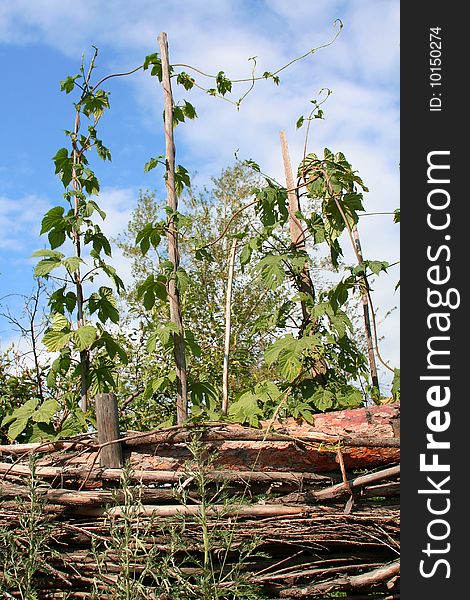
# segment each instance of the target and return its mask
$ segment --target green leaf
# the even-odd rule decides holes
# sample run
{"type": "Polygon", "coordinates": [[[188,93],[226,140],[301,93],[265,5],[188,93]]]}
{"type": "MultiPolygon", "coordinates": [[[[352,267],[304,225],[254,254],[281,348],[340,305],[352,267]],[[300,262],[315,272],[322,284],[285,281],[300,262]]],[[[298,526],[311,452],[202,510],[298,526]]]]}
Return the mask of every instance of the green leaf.
{"type": "Polygon", "coordinates": [[[87,216],[91,216],[95,210],[100,215],[103,220],[106,218],[106,214],[98,205],[94,200],[91,200],[87,202],[85,211],[87,216]]]}
{"type": "MultiPolygon", "coordinates": [[[[161,60],[158,53],[154,53],[147,56],[146,57],[143,64],[143,69],[146,70],[152,65],[151,74],[153,76],[157,76],[160,82],[162,79],[162,67],[161,60]]],[[[170,72],[172,69],[170,66],[170,72]]]]}
{"type": "Polygon", "coordinates": [[[67,95],[68,94],[73,91],[73,90],[75,86],[75,81],[81,76],[77,74],[77,75],[72,76],[68,76],[65,80],[60,81],[60,91],[65,91],[67,95]]]}
{"type": "Polygon", "coordinates": [[[400,223],[400,208],[396,208],[394,212],[394,223],[400,223]]]}
{"type": "Polygon", "coordinates": [[[70,329],[70,323],[66,317],[62,314],[60,313],[56,313],[52,315],[52,326],[51,328],[55,331],[71,330],[70,329]]]}
{"type": "Polygon", "coordinates": [[[57,401],[53,399],[46,399],[40,407],[36,410],[32,416],[33,421],[37,423],[49,423],[52,418],[59,409],[59,405],[57,401]]]}
{"type": "Polygon", "coordinates": [[[41,235],[49,231],[59,225],[63,224],[63,220],[64,208],[60,206],[56,206],[49,210],[45,215],[42,220],[40,234],[41,235]]]}
{"type": "Polygon", "coordinates": [[[51,248],[54,249],[61,246],[65,241],[66,237],[66,232],[62,229],[53,229],[48,233],[48,238],[51,248]]]}
{"type": "Polygon", "coordinates": [[[259,261],[255,268],[255,270],[260,272],[261,278],[263,282],[268,288],[273,290],[283,283],[285,278],[285,272],[283,264],[285,257],[284,255],[272,255],[270,254],[259,261]]]}
{"type": "Polygon", "coordinates": [[[88,306],[91,314],[97,312],[99,320],[104,324],[108,319],[115,323],[119,323],[119,313],[117,307],[117,301],[114,296],[112,289],[108,287],[103,286],[99,288],[98,292],[94,292],[90,297],[88,301],[88,306]]]}
{"type": "Polygon", "coordinates": [[[177,165],[175,172],[175,188],[177,195],[181,195],[184,188],[185,187],[189,189],[191,185],[190,178],[188,171],[181,165],[177,165]]]}
{"type": "Polygon", "coordinates": [[[92,344],[91,349],[100,347],[104,347],[111,360],[114,360],[117,355],[123,364],[127,364],[128,360],[127,354],[122,346],[106,331],[102,331],[100,337],[92,344]]]}
{"type": "Polygon", "coordinates": [[[297,129],[301,128],[304,122],[304,117],[302,116],[300,116],[297,121],[296,124],[296,129],[297,129]]]}
{"type": "Polygon", "coordinates": [[[395,368],[394,370],[394,374],[391,391],[393,397],[398,400],[400,399],[400,369],[395,368]]]}
{"type": "Polygon", "coordinates": [[[182,72],[177,75],[177,82],[178,84],[183,86],[186,90],[189,90],[194,86],[195,82],[194,78],[192,78],[189,74],[185,72],[182,72]]]}
{"type": "Polygon", "coordinates": [[[73,256],[74,257],[64,258],[62,261],[63,266],[70,272],[74,272],[78,269],[80,264],[84,264],[84,260],[79,257],[73,256]]]}
{"type": "Polygon", "coordinates": [[[176,271],[176,282],[177,288],[180,294],[184,294],[188,288],[191,282],[191,280],[186,272],[182,267],[178,267],[176,271]]]}
{"type": "Polygon", "coordinates": [[[59,351],[67,345],[71,337],[72,333],[68,332],[64,333],[63,331],[55,330],[50,330],[45,333],[43,340],[43,344],[47,347],[48,351],[53,352],[59,351]]]}
{"type": "Polygon", "coordinates": [[[232,88],[232,84],[231,80],[226,77],[223,71],[219,71],[216,77],[217,92],[223,96],[228,92],[231,92],[232,88]]]}
{"type": "Polygon", "coordinates": [[[186,347],[190,350],[191,354],[195,357],[201,357],[201,349],[199,345],[196,340],[195,336],[193,332],[189,330],[185,330],[184,335],[184,339],[186,347]]]}
{"type": "Polygon", "coordinates": [[[64,254],[56,250],[45,249],[41,249],[41,250],[36,251],[30,256],[35,257],[41,257],[43,256],[60,261],[64,256],[64,254]]]}
{"type": "Polygon", "coordinates": [[[243,267],[250,261],[252,254],[253,250],[249,244],[245,244],[240,255],[240,263],[241,267],[243,267]]]}
{"type": "Polygon", "coordinates": [[[148,162],[144,164],[144,172],[148,172],[153,169],[157,167],[158,164],[162,164],[165,165],[164,160],[163,162],[164,157],[163,155],[159,155],[159,156],[154,158],[154,157],[150,158],[148,162]]]}
{"type": "Polygon", "coordinates": [[[183,113],[187,118],[192,120],[196,118],[197,116],[196,110],[194,106],[190,103],[186,101],[185,100],[182,109],[183,113]]]}
{"type": "Polygon", "coordinates": [[[101,89],[99,89],[94,92],[83,97],[82,101],[82,108],[83,112],[87,117],[92,116],[96,119],[101,117],[105,109],[109,108],[109,93],[101,89]]]}
{"type": "Polygon", "coordinates": [[[367,261],[368,266],[372,272],[376,275],[377,275],[382,271],[387,272],[387,268],[389,267],[389,263],[385,261],[367,261]]]}
{"type": "Polygon", "coordinates": [[[318,397],[315,398],[314,403],[318,410],[324,412],[330,409],[334,406],[335,397],[334,393],[329,390],[325,389],[321,393],[318,397]]]}
{"type": "Polygon", "coordinates": [[[56,154],[53,158],[55,165],[55,173],[59,175],[65,188],[68,186],[72,179],[73,165],[73,158],[68,154],[68,150],[65,148],[61,148],[56,154]]]}
{"type": "Polygon", "coordinates": [[[242,424],[248,423],[247,424],[253,427],[259,427],[259,419],[263,414],[263,410],[259,407],[257,395],[250,391],[242,394],[238,400],[230,405],[228,413],[233,420],[242,424]]]}
{"type": "Polygon", "coordinates": [[[78,328],[73,334],[74,339],[80,351],[90,348],[97,336],[97,331],[95,327],[90,325],[85,325],[78,328]]]}
{"type": "Polygon", "coordinates": [[[25,430],[28,424],[29,420],[29,416],[22,416],[17,418],[13,421],[9,427],[7,435],[12,442],[25,430]]]}
{"type": "Polygon", "coordinates": [[[28,420],[35,411],[39,400],[33,398],[27,401],[23,404],[15,409],[11,414],[6,416],[2,421],[1,427],[15,419],[26,417],[28,420]]]}
{"type": "Polygon", "coordinates": [[[61,261],[53,258],[50,258],[39,261],[34,270],[34,276],[39,277],[44,276],[48,276],[51,271],[61,266],[61,261]]]}

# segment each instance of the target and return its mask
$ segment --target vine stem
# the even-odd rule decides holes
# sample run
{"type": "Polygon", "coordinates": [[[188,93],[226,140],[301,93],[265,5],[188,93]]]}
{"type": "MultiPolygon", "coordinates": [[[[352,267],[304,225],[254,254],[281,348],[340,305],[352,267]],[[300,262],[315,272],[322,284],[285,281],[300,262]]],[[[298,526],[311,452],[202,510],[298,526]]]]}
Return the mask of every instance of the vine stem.
{"type": "MultiPolygon", "coordinates": [[[[269,74],[271,77],[275,76],[292,65],[321,49],[325,48],[333,44],[336,40],[341,32],[343,25],[342,21],[340,19],[336,19],[333,24],[339,27],[339,29],[331,40],[319,46],[310,49],[302,55],[291,60],[287,63],[269,74]]],[[[191,65],[181,63],[178,63],[171,65],[175,68],[182,68],[189,69],[207,78],[216,79],[218,75],[209,74],[191,65]]],[[[231,79],[231,83],[245,83],[249,82],[251,83],[268,78],[263,75],[256,77],[253,76],[249,78],[235,79],[231,79]]]]}

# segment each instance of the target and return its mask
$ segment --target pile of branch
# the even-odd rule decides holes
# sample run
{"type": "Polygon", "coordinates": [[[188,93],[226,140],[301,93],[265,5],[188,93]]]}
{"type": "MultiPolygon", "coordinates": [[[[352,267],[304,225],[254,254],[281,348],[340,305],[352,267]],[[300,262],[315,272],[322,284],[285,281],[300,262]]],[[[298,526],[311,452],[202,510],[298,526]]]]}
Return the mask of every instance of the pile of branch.
{"type": "MultiPolygon", "coordinates": [[[[127,432],[120,443],[132,469],[130,476],[138,485],[138,503],[132,507],[133,518],[140,528],[142,555],[130,566],[134,577],[144,577],[146,555],[155,550],[160,558],[171,553],[174,564],[182,564],[181,571],[189,581],[198,575],[203,545],[201,530],[201,505],[188,443],[196,435],[208,456],[216,451],[216,459],[203,468],[208,487],[215,492],[222,481],[233,498],[230,502],[214,502],[204,511],[209,530],[216,533],[211,546],[212,564],[220,577],[238,562],[246,544],[255,541],[256,548],[243,563],[244,576],[274,598],[323,598],[335,590],[353,594],[355,598],[398,598],[399,507],[399,406],[392,405],[319,415],[312,426],[289,421],[258,430],[223,424],[168,429],[151,432],[127,432]],[[180,527],[180,547],[175,549],[168,529],[180,527]],[[229,549],[224,545],[227,538],[231,540],[229,549]]],[[[94,436],[85,436],[50,444],[0,446],[0,527],[23,537],[21,518],[31,502],[28,478],[31,474],[30,453],[35,455],[36,494],[43,502],[43,520],[50,528],[48,558],[38,568],[34,582],[39,598],[58,598],[68,591],[70,598],[90,598],[92,583],[113,585],[122,574],[121,559],[112,538],[130,512],[119,484],[123,469],[109,469],[100,467],[100,447],[94,436]],[[105,557],[99,566],[98,547],[105,557]]],[[[148,578],[148,598],[170,598],[154,591],[148,578]]]]}

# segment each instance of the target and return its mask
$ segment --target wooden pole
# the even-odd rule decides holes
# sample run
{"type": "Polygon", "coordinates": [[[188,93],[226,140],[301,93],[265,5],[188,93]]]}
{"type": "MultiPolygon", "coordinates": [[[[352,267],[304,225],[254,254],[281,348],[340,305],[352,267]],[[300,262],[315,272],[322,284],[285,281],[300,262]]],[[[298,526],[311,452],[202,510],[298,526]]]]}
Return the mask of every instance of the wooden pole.
{"type": "MultiPolygon", "coordinates": [[[[81,376],[80,393],[80,400],[79,404],[84,413],[88,411],[88,386],[89,354],[88,350],[82,350],[80,353],[81,376]]],[[[76,287],[77,307],[77,329],[85,325],[83,305],[84,305],[83,289],[81,277],[80,266],[77,267],[73,274],[74,282],[76,287]]],[[[77,168],[81,163],[81,157],[75,148],[73,152],[72,183],[73,190],[77,193],[74,196],[74,216],[77,220],[79,216],[79,205],[80,203],[78,193],[81,193],[81,186],[77,174],[77,168]]],[[[79,229],[74,225],[72,233],[75,257],[81,258],[81,243],[79,229]]],[[[74,135],[77,137],[80,129],[80,113],[77,108],[76,112],[74,126],[74,135]]]]}
{"type": "MultiPolygon", "coordinates": [[[[296,215],[300,208],[300,203],[295,187],[288,147],[285,131],[280,133],[282,155],[284,166],[287,190],[288,201],[289,223],[292,245],[297,250],[302,251],[306,251],[305,234],[301,223],[296,215]]],[[[310,275],[308,264],[306,262],[299,276],[299,285],[300,291],[310,296],[313,302],[315,298],[315,290],[310,275]]],[[[301,303],[303,319],[303,329],[307,325],[311,318],[306,301],[302,299],[301,303]]]]}
{"type": "Polygon", "coordinates": [[[234,266],[237,243],[237,239],[234,238],[230,249],[228,271],[226,296],[225,319],[225,339],[224,352],[223,375],[223,389],[222,412],[225,416],[228,412],[229,390],[229,367],[230,345],[231,323],[231,308],[234,266]]]}
{"type": "MultiPolygon", "coordinates": [[[[98,443],[101,445],[120,438],[119,427],[117,399],[115,394],[111,393],[102,393],[95,396],[95,407],[98,436],[98,443]]],[[[123,466],[122,446],[119,442],[102,447],[100,453],[100,465],[104,468],[119,468],[123,466]]]]}
{"type": "MultiPolygon", "coordinates": [[[[368,301],[369,284],[365,273],[362,278],[361,297],[363,308],[364,324],[368,351],[369,367],[372,385],[380,391],[375,357],[375,353],[371,329],[371,323],[369,309],[369,299],[368,301]]],[[[355,254],[360,265],[364,263],[358,229],[356,223],[352,229],[352,236],[354,243],[355,254]]]]}
{"type": "MultiPolygon", "coordinates": [[[[306,240],[302,225],[296,214],[300,209],[300,203],[293,176],[287,141],[286,134],[282,131],[280,134],[282,155],[286,181],[288,201],[289,224],[291,237],[292,246],[295,250],[306,252],[306,240]]],[[[299,291],[311,300],[309,302],[305,299],[301,299],[302,322],[299,333],[299,338],[309,324],[315,325],[315,321],[312,317],[309,304],[313,305],[315,301],[315,291],[307,261],[306,260],[300,273],[296,278],[299,291]]],[[[327,372],[327,366],[323,358],[315,361],[312,371],[313,378],[323,381],[324,377],[327,372]]],[[[309,333],[314,334],[313,329],[309,333]]]]}
{"type": "Polygon", "coordinates": [[[162,68],[162,84],[164,96],[164,122],[166,157],[166,173],[167,205],[172,212],[168,219],[167,235],[169,259],[173,265],[173,275],[168,283],[168,292],[170,307],[170,319],[176,326],[178,331],[173,334],[174,348],[174,355],[176,366],[177,396],[177,423],[182,424],[186,421],[188,414],[188,401],[186,359],[184,341],[184,333],[179,294],[176,283],[176,274],[179,264],[178,237],[174,214],[177,210],[178,202],[175,185],[175,148],[173,134],[173,100],[171,86],[167,34],[163,32],[157,37],[160,48],[162,68]]]}

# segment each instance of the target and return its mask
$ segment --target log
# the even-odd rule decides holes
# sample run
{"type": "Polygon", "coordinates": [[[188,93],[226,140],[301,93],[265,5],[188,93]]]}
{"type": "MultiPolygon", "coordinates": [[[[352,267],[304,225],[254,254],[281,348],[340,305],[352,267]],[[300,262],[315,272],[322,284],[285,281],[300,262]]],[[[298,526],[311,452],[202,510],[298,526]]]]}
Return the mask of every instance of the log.
{"type": "MultiPolygon", "coordinates": [[[[324,473],[338,471],[338,445],[322,444],[301,444],[290,441],[265,442],[261,441],[246,442],[238,441],[211,442],[206,447],[207,451],[215,451],[214,467],[216,470],[247,471],[254,469],[258,471],[281,472],[301,472],[324,473]]],[[[131,454],[130,460],[133,468],[148,470],[172,470],[181,471],[186,469],[185,464],[194,460],[186,445],[159,445],[157,448],[150,446],[139,449],[131,454]]],[[[341,449],[342,458],[347,469],[359,469],[379,467],[399,462],[400,449],[393,447],[366,447],[346,446],[341,449]]]]}

